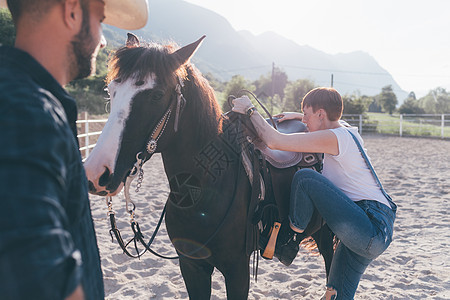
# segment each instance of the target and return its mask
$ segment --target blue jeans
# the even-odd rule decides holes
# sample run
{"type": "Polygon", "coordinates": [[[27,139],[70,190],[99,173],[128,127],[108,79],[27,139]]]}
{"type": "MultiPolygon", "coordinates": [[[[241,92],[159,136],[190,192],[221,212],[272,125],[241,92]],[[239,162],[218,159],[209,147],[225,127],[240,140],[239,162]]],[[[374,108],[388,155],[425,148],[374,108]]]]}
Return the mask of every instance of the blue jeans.
{"type": "Polygon", "coordinates": [[[336,249],[333,259],[327,286],[334,288],[337,292],[337,299],[353,299],[355,293],[361,277],[369,263],[383,252],[392,241],[393,227],[397,207],[392,203],[392,209],[376,201],[370,200],[365,200],[354,202],[330,181],[322,175],[310,169],[302,169],[295,174],[292,184],[289,217],[291,222],[296,228],[304,230],[308,224],[315,208],[320,214],[340,241],[336,249]]]}

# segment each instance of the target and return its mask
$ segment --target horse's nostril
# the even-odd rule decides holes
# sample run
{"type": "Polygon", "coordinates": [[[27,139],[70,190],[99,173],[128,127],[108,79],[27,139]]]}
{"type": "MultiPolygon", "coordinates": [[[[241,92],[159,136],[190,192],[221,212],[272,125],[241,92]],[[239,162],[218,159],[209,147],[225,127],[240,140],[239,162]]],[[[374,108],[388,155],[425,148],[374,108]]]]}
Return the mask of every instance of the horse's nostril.
{"type": "Polygon", "coordinates": [[[89,192],[95,192],[96,190],[96,189],[92,181],[89,180],[88,183],[88,188],[89,192]]]}
{"type": "Polygon", "coordinates": [[[105,169],[104,173],[100,176],[99,181],[99,185],[102,186],[106,186],[108,184],[111,174],[108,168],[105,168],[105,169]]]}

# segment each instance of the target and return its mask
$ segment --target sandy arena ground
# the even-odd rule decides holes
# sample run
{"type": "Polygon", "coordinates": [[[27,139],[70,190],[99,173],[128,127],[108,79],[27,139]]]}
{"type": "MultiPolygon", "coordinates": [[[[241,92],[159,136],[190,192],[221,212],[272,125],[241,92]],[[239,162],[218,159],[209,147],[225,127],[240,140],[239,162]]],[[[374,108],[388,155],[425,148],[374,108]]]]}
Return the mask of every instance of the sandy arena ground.
{"type": "MultiPolygon", "coordinates": [[[[416,138],[376,136],[365,136],[365,147],[383,184],[399,206],[394,234],[394,241],[384,254],[377,259],[369,266],[360,283],[355,299],[450,299],[450,293],[450,165],[450,141],[416,138]]],[[[106,204],[103,197],[91,196],[91,205],[101,254],[105,285],[106,299],[112,300],[171,299],[189,299],[186,291],[177,260],[165,260],[147,253],[140,259],[132,259],[123,254],[116,241],[111,242],[106,204]]],[[[305,250],[301,250],[292,265],[287,268],[275,259],[271,261],[260,259],[257,283],[252,277],[250,284],[249,299],[320,299],[325,289],[325,272],[322,258],[309,255],[305,250]]],[[[131,193],[137,206],[138,220],[147,239],[155,227],[168,195],[168,185],[162,165],[161,155],[156,155],[146,164],[143,186],[138,194],[131,193]]],[[[176,254],[163,225],[151,249],[165,255],[172,256],[176,254]]],[[[129,217],[125,212],[125,205],[121,197],[114,197],[114,208],[117,213],[118,225],[124,235],[130,236],[129,217]]],[[[213,274],[212,299],[226,299],[226,294],[223,276],[218,271],[213,274]]]]}

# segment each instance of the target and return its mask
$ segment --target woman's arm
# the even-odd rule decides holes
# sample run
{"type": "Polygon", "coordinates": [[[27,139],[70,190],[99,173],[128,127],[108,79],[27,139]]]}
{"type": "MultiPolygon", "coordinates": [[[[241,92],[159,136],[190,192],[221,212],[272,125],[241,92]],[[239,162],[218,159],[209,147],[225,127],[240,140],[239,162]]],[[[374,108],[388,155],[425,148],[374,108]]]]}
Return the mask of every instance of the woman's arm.
{"type": "Polygon", "coordinates": [[[302,121],[303,117],[303,114],[298,112],[283,112],[272,117],[277,118],[278,118],[277,121],[281,123],[282,122],[288,120],[298,120],[302,121]]]}
{"type": "Polygon", "coordinates": [[[288,134],[279,133],[268,145],[270,149],[298,152],[323,153],[327,153],[333,155],[338,155],[339,153],[337,138],[335,134],[329,130],[320,130],[313,132],[307,132],[288,134]]]}
{"type": "MultiPolygon", "coordinates": [[[[308,133],[304,133],[284,134],[279,132],[269,125],[261,115],[256,110],[250,117],[250,119],[262,141],[270,148],[276,150],[281,150],[297,152],[326,153],[334,155],[339,154],[338,144],[336,136],[330,130],[324,130],[308,133]]],[[[248,97],[244,96],[233,100],[233,109],[232,110],[239,113],[244,114],[253,106],[248,97]]]]}

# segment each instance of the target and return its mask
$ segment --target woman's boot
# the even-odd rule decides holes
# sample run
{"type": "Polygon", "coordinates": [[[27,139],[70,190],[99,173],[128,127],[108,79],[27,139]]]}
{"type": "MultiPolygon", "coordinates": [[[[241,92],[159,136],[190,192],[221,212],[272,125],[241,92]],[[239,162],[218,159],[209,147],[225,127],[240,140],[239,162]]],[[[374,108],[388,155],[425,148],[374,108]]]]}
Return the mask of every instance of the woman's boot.
{"type": "Polygon", "coordinates": [[[282,223],[277,239],[274,256],[278,258],[280,262],[287,266],[289,266],[292,262],[296,256],[299,250],[299,244],[305,237],[303,233],[298,233],[294,231],[290,228],[289,220],[287,217],[282,223]]]}

